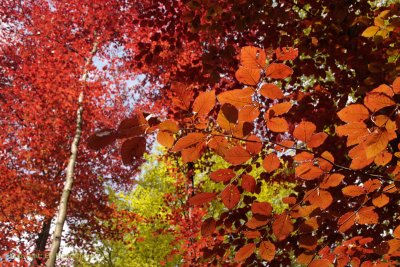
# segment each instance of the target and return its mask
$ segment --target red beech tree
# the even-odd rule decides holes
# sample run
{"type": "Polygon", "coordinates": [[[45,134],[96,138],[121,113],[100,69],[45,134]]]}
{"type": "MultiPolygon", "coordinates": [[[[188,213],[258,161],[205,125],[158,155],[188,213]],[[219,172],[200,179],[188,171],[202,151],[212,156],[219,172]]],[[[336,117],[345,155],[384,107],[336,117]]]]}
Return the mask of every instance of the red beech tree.
{"type": "MultiPolygon", "coordinates": [[[[117,35],[121,14],[119,1],[50,1],[3,1],[0,9],[4,31],[1,37],[1,88],[0,92],[1,108],[1,177],[0,250],[2,255],[6,250],[31,256],[33,247],[38,251],[44,251],[48,240],[51,221],[55,216],[63,186],[72,142],[76,129],[76,116],[79,94],[84,92],[84,99],[80,104],[83,109],[81,124],[82,138],[86,140],[87,134],[101,127],[110,127],[127,114],[118,77],[111,81],[107,77],[111,73],[94,65],[106,60],[108,68],[115,68],[115,58],[112,54],[118,45],[117,35]]],[[[132,172],[111,163],[119,158],[115,150],[107,150],[107,156],[97,159],[94,153],[79,145],[75,168],[76,181],[71,192],[68,214],[69,233],[66,239],[82,246],[93,233],[104,230],[95,217],[108,217],[114,211],[107,203],[106,185],[121,187],[128,186],[132,183],[132,172]]]]}
{"type": "MultiPolygon", "coordinates": [[[[196,206],[207,206],[210,201],[221,201],[227,209],[214,223],[210,214],[205,216],[203,225],[214,238],[224,237],[223,242],[204,248],[193,262],[184,262],[188,266],[207,264],[220,264],[231,257],[239,264],[246,266],[258,266],[262,264],[290,266],[293,261],[310,266],[361,266],[396,266],[400,247],[398,240],[398,182],[400,169],[398,163],[399,103],[398,52],[395,47],[398,42],[400,26],[395,5],[372,13],[367,3],[344,2],[350,8],[344,12],[337,2],[324,3],[316,0],[306,4],[286,2],[278,7],[285,8],[293,16],[289,22],[279,13],[275,19],[284,21],[277,28],[298,23],[293,36],[280,28],[280,33],[270,39],[266,38],[267,49],[257,46],[243,46],[240,51],[238,65],[230,77],[222,76],[233,85],[233,75],[241,86],[216,88],[207,80],[193,78],[190,71],[180,73],[168,72],[168,79],[174,81],[168,89],[163,90],[167,97],[167,107],[171,120],[160,119],[162,123],[146,122],[142,119],[131,120],[130,129],[144,128],[126,135],[117,134],[125,129],[126,119],[119,125],[115,139],[125,139],[122,148],[130,146],[121,156],[129,158],[139,155],[143,137],[156,129],[158,142],[169,148],[186,163],[195,162],[205,153],[217,153],[232,166],[210,174],[210,178],[224,185],[224,189],[217,192],[196,192],[187,203],[196,206]],[[269,202],[255,202],[255,198],[245,194],[249,172],[253,168],[261,168],[265,171],[258,177],[252,177],[255,181],[255,193],[259,192],[262,180],[291,180],[298,184],[294,194],[282,199],[290,206],[284,212],[275,212],[269,202]],[[186,73],[190,83],[182,83],[186,73]]],[[[200,17],[197,24],[209,26],[197,30],[206,36],[213,24],[204,22],[214,19],[200,17]]],[[[273,26],[259,17],[259,21],[242,23],[273,26]]],[[[216,68],[225,66],[223,58],[216,55],[216,68]]],[[[275,10],[278,6],[263,4],[261,10],[275,10]]],[[[108,141],[98,138],[98,147],[107,145],[108,141]]],[[[202,11],[203,3],[197,3],[195,13],[202,11]]],[[[144,59],[143,67],[151,63],[152,57],[144,59]]],[[[244,9],[255,6],[242,0],[244,9]]],[[[222,34],[243,34],[225,29],[222,34]]],[[[155,23],[148,20],[142,24],[153,27],[155,23]]],[[[260,29],[254,26],[252,33],[260,29]]]]}

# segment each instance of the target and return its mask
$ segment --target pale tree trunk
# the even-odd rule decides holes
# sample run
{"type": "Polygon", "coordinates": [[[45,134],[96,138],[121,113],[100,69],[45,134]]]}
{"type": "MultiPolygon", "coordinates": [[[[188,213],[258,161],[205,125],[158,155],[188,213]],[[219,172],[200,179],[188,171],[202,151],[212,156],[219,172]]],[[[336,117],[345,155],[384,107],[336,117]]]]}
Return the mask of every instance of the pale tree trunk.
{"type": "MultiPolygon", "coordinates": [[[[78,146],[80,141],[82,130],[82,119],[83,107],[84,93],[83,88],[79,95],[78,102],[78,106],[76,118],[76,129],[74,138],[71,145],[71,153],[69,161],[67,166],[66,173],[66,178],[63,191],[61,197],[58,210],[58,214],[54,232],[52,238],[52,243],[50,248],[49,257],[45,265],[49,267],[54,267],[61,242],[63,228],[66,218],[67,211],[68,201],[73,184],[74,180],[74,170],[77,157],[78,150],[78,146]]],[[[92,49],[90,57],[86,61],[83,74],[81,79],[84,87],[88,77],[88,72],[87,68],[92,62],[93,57],[97,51],[97,42],[95,42],[92,49]]]]}

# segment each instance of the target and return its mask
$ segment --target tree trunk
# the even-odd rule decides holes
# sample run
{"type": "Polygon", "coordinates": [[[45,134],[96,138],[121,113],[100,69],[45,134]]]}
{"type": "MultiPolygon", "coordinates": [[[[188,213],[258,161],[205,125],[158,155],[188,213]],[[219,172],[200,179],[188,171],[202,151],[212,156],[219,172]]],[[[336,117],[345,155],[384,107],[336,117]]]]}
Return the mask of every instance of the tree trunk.
{"type": "MultiPolygon", "coordinates": [[[[66,178],[64,187],[60,201],[55,229],[53,234],[52,243],[50,248],[49,257],[46,263],[46,266],[51,267],[55,267],[56,258],[60,247],[63,227],[66,219],[68,201],[73,184],[74,180],[74,170],[78,151],[78,147],[81,136],[82,130],[82,120],[83,106],[84,94],[83,89],[79,95],[78,102],[78,106],[76,120],[76,129],[74,138],[71,145],[71,153],[69,161],[67,166],[66,173],[66,178]]],[[[90,58],[88,58],[85,64],[84,72],[82,78],[82,82],[86,83],[88,75],[87,67],[91,64],[94,55],[97,51],[97,42],[95,42],[92,50],[90,58]]]]}
{"type": "Polygon", "coordinates": [[[51,217],[49,218],[45,218],[43,222],[41,230],[35,243],[35,249],[33,253],[33,259],[31,263],[31,266],[40,266],[44,261],[46,255],[45,254],[46,245],[50,234],[50,230],[52,218],[51,217]]]}

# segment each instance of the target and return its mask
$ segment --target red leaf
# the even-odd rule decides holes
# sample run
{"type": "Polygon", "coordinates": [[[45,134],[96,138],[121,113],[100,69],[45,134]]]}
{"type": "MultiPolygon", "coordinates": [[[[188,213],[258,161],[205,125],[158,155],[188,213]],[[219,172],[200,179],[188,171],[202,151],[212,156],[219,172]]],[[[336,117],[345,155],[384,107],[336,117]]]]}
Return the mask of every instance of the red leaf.
{"type": "Polygon", "coordinates": [[[272,207],[270,203],[266,202],[254,202],[251,207],[251,210],[253,214],[257,214],[269,217],[272,213],[272,207]]]}
{"type": "Polygon", "coordinates": [[[274,153],[272,153],[265,157],[262,164],[264,169],[269,173],[273,172],[274,171],[280,167],[280,161],[276,154],[274,153]]]}
{"type": "Polygon", "coordinates": [[[244,246],[238,250],[235,256],[235,261],[243,261],[247,259],[249,257],[254,253],[256,247],[255,244],[251,243],[244,246]]]}
{"type": "Polygon", "coordinates": [[[288,214],[284,213],[283,214],[277,215],[272,225],[273,232],[276,237],[279,241],[281,241],[285,239],[292,233],[294,228],[292,223],[291,222],[289,217],[288,214]]]}
{"type": "Polygon", "coordinates": [[[256,182],[252,175],[243,174],[245,175],[242,175],[242,181],[241,185],[243,189],[251,193],[253,193],[255,192],[256,182]]]}
{"type": "Polygon", "coordinates": [[[225,153],[224,158],[225,160],[233,165],[239,165],[243,163],[244,163],[250,159],[251,159],[251,156],[242,146],[238,145],[230,149],[225,153]]]}
{"type": "Polygon", "coordinates": [[[212,217],[207,219],[202,223],[201,228],[201,234],[204,236],[208,236],[212,235],[215,231],[216,227],[216,222],[212,217]]]}
{"type": "Polygon", "coordinates": [[[221,198],[223,203],[228,209],[232,209],[237,205],[240,200],[240,193],[238,189],[235,185],[230,184],[223,190],[221,194],[221,198]]]}
{"type": "Polygon", "coordinates": [[[199,193],[192,197],[188,200],[189,204],[194,205],[201,205],[210,202],[215,199],[216,195],[215,193],[209,193],[205,192],[203,193],[199,193]]]}
{"type": "Polygon", "coordinates": [[[292,75],[293,73],[293,69],[288,66],[284,64],[280,63],[271,63],[266,69],[266,76],[271,78],[274,79],[284,79],[292,75]]]}
{"type": "Polygon", "coordinates": [[[238,119],[238,110],[233,105],[229,103],[222,104],[221,111],[226,119],[231,123],[236,123],[238,119]]]}
{"type": "Polygon", "coordinates": [[[99,150],[113,143],[116,139],[116,135],[114,130],[112,129],[104,129],[100,131],[99,131],[92,135],[88,138],[87,143],[89,148],[95,150],[99,150]]]}
{"type": "Polygon", "coordinates": [[[124,141],[121,147],[121,155],[123,163],[123,164],[128,165],[133,163],[135,159],[141,158],[146,150],[146,139],[143,137],[133,137],[124,141]]]}
{"type": "Polygon", "coordinates": [[[210,174],[210,177],[213,181],[218,182],[225,182],[229,181],[234,177],[236,176],[235,172],[231,169],[220,169],[216,171],[215,171],[210,174]]]}
{"type": "Polygon", "coordinates": [[[262,259],[263,259],[269,262],[273,260],[275,255],[276,251],[275,245],[269,241],[262,241],[259,248],[259,253],[262,259]]]}
{"type": "Polygon", "coordinates": [[[197,113],[198,116],[204,116],[206,115],[214,108],[216,100],[215,97],[215,92],[213,89],[212,91],[206,92],[200,92],[198,97],[195,100],[193,104],[193,112],[197,113]]]}
{"type": "Polygon", "coordinates": [[[120,124],[117,130],[117,134],[118,138],[125,138],[137,136],[144,134],[149,125],[148,124],[142,113],[138,112],[134,114],[132,118],[124,119],[120,124]]]}

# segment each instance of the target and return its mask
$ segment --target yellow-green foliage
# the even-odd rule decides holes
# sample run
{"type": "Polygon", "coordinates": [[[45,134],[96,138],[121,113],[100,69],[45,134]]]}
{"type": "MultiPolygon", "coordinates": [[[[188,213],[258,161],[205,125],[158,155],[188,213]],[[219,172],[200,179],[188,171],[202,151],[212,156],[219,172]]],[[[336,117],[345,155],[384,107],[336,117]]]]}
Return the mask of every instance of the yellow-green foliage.
{"type": "MultiPolygon", "coordinates": [[[[171,176],[170,167],[185,166],[178,158],[167,162],[163,157],[164,151],[159,149],[154,153],[146,156],[146,162],[142,167],[135,189],[128,193],[115,192],[110,188],[109,193],[111,201],[116,204],[119,209],[133,211],[145,220],[141,222],[135,222],[135,227],[139,231],[127,234],[123,238],[123,242],[100,240],[101,244],[98,248],[97,255],[99,259],[94,258],[83,260],[82,255],[75,254],[76,261],[80,263],[75,266],[129,266],[136,267],[159,266],[161,261],[165,262],[167,266],[178,266],[180,258],[176,257],[171,261],[165,261],[174,247],[170,244],[174,239],[174,235],[165,233],[155,234],[161,229],[167,229],[174,226],[169,226],[165,219],[171,210],[164,201],[165,194],[174,193],[176,178],[171,176]],[[151,224],[145,221],[152,218],[151,224]]],[[[194,164],[195,172],[194,180],[196,190],[211,192],[221,191],[225,186],[221,183],[216,183],[209,179],[209,173],[218,169],[225,168],[229,166],[221,157],[214,155],[207,161],[203,158],[194,164]]],[[[263,185],[260,194],[254,194],[258,201],[267,201],[271,203],[276,213],[282,211],[285,207],[281,200],[285,196],[290,195],[292,186],[290,183],[268,184],[262,180],[263,185]]],[[[217,217],[226,209],[220,201],[212,201],[210,208],[209,216],[217,217]]],[[[249,174],[258,179],[264,168],[260,167],[252,170],[249,174]]],[[[107,223],[113,225],[112,219],[107,223]]],[[[284,166],[280,171],[285,171],[284,166]]]]}

